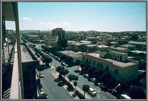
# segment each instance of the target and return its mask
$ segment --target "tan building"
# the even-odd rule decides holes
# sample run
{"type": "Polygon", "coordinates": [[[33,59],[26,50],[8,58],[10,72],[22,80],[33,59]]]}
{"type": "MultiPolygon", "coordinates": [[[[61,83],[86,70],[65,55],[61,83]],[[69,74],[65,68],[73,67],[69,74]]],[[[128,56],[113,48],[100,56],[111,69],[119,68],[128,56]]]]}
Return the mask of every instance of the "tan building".
{"type": "MultiPolygon", "coordinates": [[[[111,53],[112,58],[105,58],[105,55],[108,53],[106,52],[100,52],[100,54],[96,53],[91,53],[83,55],[82,56],[83,62],[86,62],[87,61],[91,67],[92,69],[93,67],[97,70],[100,70],[107,71],[111,74],[114,79],[119,80],[130,81],[137,78],[138,77],[138,73],[137,75],[138,71],[139,65],[137,61],[132,62],[134,61],[122,62],[123,61],[114,60],[114,57],[111,53]]],[[[126,55],[125,57],[121,60],[125,60],[126,59],[126,55]]],[[[120,55],[122,54],[118,54],[116,55],[120,55]]],[[[122,55],[124,56],[124,54],[122,55]]],[[[120,60],[120,58],[118,59],[120,60]]]]}

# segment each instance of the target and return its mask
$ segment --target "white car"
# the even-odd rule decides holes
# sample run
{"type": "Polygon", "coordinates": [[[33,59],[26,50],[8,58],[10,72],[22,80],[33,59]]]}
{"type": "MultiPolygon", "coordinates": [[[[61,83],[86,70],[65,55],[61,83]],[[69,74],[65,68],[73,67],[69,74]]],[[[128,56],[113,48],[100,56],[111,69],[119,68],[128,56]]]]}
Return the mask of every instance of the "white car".
{"type": "Polygon", "coordinates": [[[44,93],[44,91],[42,87],[40,90],[40,95],[44,93]]]}
{"type": "Polygon", "coordinates": [[[88,93],[89,93],[93,96],[94,96],[98,93],[94,90],[96,89],[90,88],[89,87],[88,93]]]}

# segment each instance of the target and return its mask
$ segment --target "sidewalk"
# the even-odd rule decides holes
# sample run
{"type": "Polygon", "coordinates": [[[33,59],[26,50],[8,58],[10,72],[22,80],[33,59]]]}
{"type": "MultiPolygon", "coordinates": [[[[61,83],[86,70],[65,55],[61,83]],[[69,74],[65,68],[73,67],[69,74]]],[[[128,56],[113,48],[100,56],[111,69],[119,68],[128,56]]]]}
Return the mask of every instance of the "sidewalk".
{"type": "MultiPolygon", "coordinates": [[[[76,89],[78,91],[82,94],[84,94],[84,92],[81,88],[77,86],[76,89]]],[[[55,73],[51,73],[54,78],[58,78],[59,73],[57,72],[55,73]]],[[[75,93],[71,92],[68,92],[66,88],[69,86],[65,85],[63,87],[71,96],[75,93]]],[[[88,99],[92,99],[92,97],[90,97],[86,92],[85,94],[85,98],[88,99]]],[[[65,76],[65,78],[68,82],[70,80],[65,76]]],[[[80,99],[77,95],[74,99],[80,99]]],[[[74,87],[75,89],[75,87],[71,81],[70,84],[74,87]]],[[[54,67],[54,66],[53,65],[53,67],[54,67]]]]}

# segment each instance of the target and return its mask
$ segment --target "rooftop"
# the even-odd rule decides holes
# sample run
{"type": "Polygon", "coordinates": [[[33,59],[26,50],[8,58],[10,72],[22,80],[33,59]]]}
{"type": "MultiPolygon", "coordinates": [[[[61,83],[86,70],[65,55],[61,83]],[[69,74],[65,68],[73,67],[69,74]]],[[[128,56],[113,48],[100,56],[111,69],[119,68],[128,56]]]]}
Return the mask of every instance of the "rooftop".
{"type": "Polygon", "coordinates": [[[91,43],[93,41],[89,41],[84,40],[80,41],[80,43],[91,43]]]}
{"type": "Polygon", "coordinates": [[[97,47],[102,48],[104,47],[105,48],[109,47],[105,45],[100,45],[97,47]]]}
{"type": "Polygon", "coordinates": [[[73,51],[59,51],[62,53],[67,55],[68,57],[68,55],[72,57],[81,57],[83,55],[79,55],[77,54],[73,51]]]}
{"type": "Polygon", "coordinates": [[[146,51],[134,50],[130,52],[135,53],[139,54],[142,53],[146,54],[146,51]]]}
{"type": "Polygon", "coordinates": [[[95,53],[89,53],[86,55],[92,56],[98,58],[105,60],[109,62],[112,62],[114,65],[122,67],[127,67],[128,66],[135,65],[135,63],[133,62],[128,62],[126,63],[115,60],[107,58],[105,59],[106,58],[101,58],[100,55],[101,54],[95,53]]]}
{"type": "Polygon", "coordinates": [[[87,45],[85,46],[91,47],[96,46],[96,44],[89,44],[91,45],[87,45]]]}
{"type": "Polygon", "coordinates": [[[21,55],[22,59],[21,57],[22,61],[22,62],[26,62],[33,61],[32,57],[31,57],[26,48],[24,45],[21,45],[21,55]]]}
{"type": "Polygon", "coordinates": [[[124,47],[135,47],[135,45],[125,44],[120,46],[124,47]]]}
{"type": "Polygon", "coordinates": [[[137,44],[146,45],[146,42],[141,42],[131,41],[127,43],[133,44],[137,44]]]}
{"type": "Polygon", "coordinates": [[[115,47],[111,49],[123,50],[126,50],[128,48],[119,47],[115,47]]]}

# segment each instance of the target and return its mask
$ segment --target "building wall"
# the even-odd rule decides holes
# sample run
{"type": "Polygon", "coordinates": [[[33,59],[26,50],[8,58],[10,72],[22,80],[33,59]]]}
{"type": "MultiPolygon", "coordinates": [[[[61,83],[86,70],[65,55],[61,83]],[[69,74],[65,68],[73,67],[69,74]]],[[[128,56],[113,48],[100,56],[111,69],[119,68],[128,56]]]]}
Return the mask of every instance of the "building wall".
{"type": "Polygon", "coordinates": [[[61,28],[57,28],[53,30],[52,31],[52,36],[58,36],[58,38],[59,40],[64,39],[65,39],[65,31],[61,28]]]}
{"type": "Polygon", "coordinates": [[[111,58],[115,60],[124,61],[126,61],[128,57],[128,54],[126,52],[125,54],[119,53],[113,51],[109,51],[110,55],[111,58]]]}

